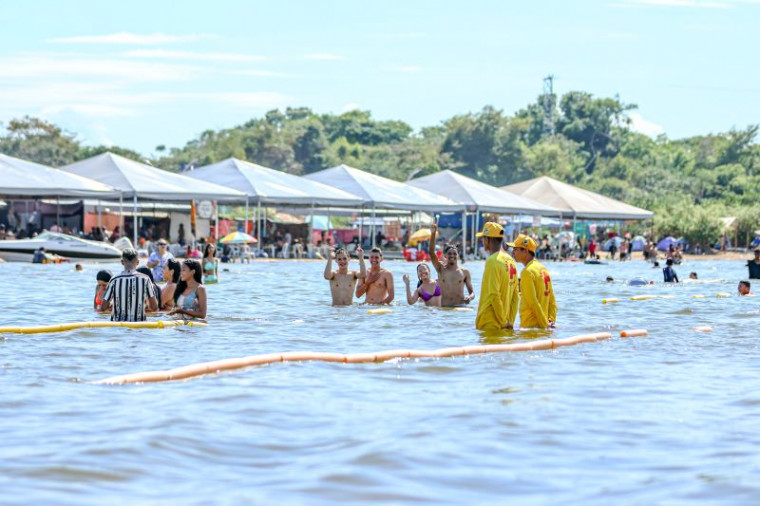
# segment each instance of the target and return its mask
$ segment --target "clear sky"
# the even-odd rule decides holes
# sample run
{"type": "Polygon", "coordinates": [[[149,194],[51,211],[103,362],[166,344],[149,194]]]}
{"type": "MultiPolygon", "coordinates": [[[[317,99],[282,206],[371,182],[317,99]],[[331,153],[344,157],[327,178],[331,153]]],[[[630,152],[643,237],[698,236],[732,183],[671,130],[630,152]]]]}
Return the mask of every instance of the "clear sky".
{"type": "Polygon", "coordinates": [[[414,1],[235,1],[84,1],[0,0],[0,122],[25,115],[39,116],[59,124],[87,144],[113,144],[151,154],[156,146],[180,147],[207,129],[231,128],[276,107],[307,106],[319,113],[337,113],[354,108],[370,110],[376,119],[401,119],[416,128],[437,124],[453,115],[477,111],[489,103],[510,115],[537,98],[545,75],[554,74],[557,94],[579,89],[600,96],[617,96],[640,107],[632,116],[637,129],[651,135],[665,133],[671,138],[720,132],[760,122],[760,0],[414,1]]]}

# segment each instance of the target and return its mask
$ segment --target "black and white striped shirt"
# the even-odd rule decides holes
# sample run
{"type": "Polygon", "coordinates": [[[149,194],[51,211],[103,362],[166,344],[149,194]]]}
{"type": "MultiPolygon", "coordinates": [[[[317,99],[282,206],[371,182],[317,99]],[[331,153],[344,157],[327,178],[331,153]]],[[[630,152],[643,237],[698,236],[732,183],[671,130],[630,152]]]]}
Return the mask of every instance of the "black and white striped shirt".
{"type": "Polygon", "coordinates": [[[146,298],[152,298],[156,296],[153,284],[147,276],[133,271],[125,271],[109,280],[102,300],[112,301],[113,310],[110,321],[146,321],[145,304],[146,298]]]}

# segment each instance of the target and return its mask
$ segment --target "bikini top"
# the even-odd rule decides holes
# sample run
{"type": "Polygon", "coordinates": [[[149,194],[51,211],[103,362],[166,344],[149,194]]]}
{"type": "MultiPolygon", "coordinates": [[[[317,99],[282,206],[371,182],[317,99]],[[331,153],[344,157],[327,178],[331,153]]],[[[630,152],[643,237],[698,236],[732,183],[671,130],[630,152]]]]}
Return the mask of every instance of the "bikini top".
{"type": "Polygon", "coordinates": [[[176,305],[182,309],[187,310],[194,310],[196,302],[196,291],[194,290],[187,295],[181,295],[178,297],[176,305]]]}
{"type": "Polygon", "coordinates": [[[432,295],[426,292],[423,288],[420,288],[420,297],[426,302],[432,298],[433,297],[442,295],[441,294],[441,290],[440,286],[436,281],[435,288],[435,289],[432,295]]]}

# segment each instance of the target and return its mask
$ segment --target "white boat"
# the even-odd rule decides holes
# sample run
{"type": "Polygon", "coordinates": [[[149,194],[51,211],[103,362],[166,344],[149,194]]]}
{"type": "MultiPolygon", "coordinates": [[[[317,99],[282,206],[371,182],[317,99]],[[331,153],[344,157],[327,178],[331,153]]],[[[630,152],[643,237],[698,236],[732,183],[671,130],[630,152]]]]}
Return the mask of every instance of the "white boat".
{"type": "Polygon", "coordinates": [[[59,233],[43,232],[34,238],[14,240],[0,240],[0,258],[6,261],[19,262],[31,262],[35,253],[40,247],[44,247],[46,253],[58,255],[76,261],[105,262],[118,262],[121,258],[121,251],[107,243],[82,239],[77,237],[59,233]]]}

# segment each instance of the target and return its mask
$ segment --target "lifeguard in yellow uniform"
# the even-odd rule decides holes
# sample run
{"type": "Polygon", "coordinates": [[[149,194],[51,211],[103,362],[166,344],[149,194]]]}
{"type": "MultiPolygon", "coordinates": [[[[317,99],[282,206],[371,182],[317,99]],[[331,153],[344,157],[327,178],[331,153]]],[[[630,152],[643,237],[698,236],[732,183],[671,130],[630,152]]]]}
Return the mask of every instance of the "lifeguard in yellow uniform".
{"type": "Polygon", "coordinates": [[[494,331],[508,329],[513,327],[517,315],[518,305],[517,271],[515,261],[502,248],[504,233],[503,227],[497,223],[489,222],[484,225],[483,230],[476,235],[483,238],[485,249],[491,253],[486,261],[482,280],[481,291],[476,319],[476,326],[477,330],[494,331]]]}
{"type": "Polygon", "coordinates": [[[537,244],[533,239],[525,235],[519,235],[513,243],[508,243],[513,249],[513,254],[516,260],[525,266],[521,273],[520,284],[520,328],[547,328],[554,327],[557,317],[557,307],[550,276],[545,267],[534,258],[537,244]]]}

